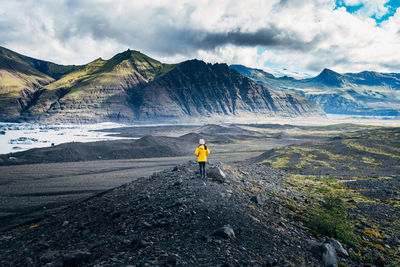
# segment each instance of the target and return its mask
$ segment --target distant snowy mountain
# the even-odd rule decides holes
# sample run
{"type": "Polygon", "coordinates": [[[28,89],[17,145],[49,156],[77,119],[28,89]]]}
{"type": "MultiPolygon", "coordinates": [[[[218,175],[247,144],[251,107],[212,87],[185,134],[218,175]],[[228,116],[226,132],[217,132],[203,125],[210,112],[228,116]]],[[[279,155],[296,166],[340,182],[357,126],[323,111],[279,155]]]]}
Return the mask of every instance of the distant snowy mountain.
{"type": "Polygon", "coordinates": [[[286,92],[298,93],[310,99],[323,108],[326,113],[336,114],[388,116],[400,116],[400,73],[382,73],[367,71],[356,73],[349,73],[341,74],[329,69],[324,69],[320,74],[315,77],[304,79],[297,79],[290,77],[278,77],[259,69],[250,68],[240,65],[231,65],[230,67],[245,76],[263,85],[275,90],[286,92]]]}

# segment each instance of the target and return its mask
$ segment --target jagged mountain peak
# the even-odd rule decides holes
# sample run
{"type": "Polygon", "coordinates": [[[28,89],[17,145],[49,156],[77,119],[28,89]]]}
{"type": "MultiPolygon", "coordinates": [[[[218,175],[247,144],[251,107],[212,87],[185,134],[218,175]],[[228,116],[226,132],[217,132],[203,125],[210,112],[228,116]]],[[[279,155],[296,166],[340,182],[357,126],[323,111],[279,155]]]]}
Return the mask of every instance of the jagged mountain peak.
{"type": "Polygon", "coordinates": [[[275,79],[276,77],[270,73],[267,72],[261,69],[254,68],[250,68],[243,65],[238,64],[236,65],[230,65],[230,69],[231,68],[243,75],[247,77],[250,76],[252,76],[256,78],[258,75],[258,77],[262,76],[265,78],[275,79]]]}
{"type": "Polygon", "coordinates": [[[338,86],[338,87],[342,85],[344,81],[343,80],[343,76],[340,74],[334,71],[327,68],[325,68],[319,75],[311,79],[310,80],[314,82],[319,82],[325,85],[330,86],[338,86]]]}
{"type": "Polygon", "coordinates": [[[317,77],[334,77],[341,76],[340,74],[330,69],[326,68],[325,67],[322,71],[317,77]]]}
{"type": "Polygon", "coordinates": [[[284,75],[284,76],[277,78],[281,80],[286,80],[295,81],[296,79],[290,76],[284,75]]]}
{"type": "Polygon", "coordinates": [[[101,72],[106,72],[111,71],[118,65],[119,65],[124,62],[131,62],[131,64],[129,65],[125,65],[129,68],[133,66],[131,65],[136,65],[140,67],[149,68],[154,68],[158,66],[162,65],[162,63],[138,51],[129,49],[125,51],[117,54],[107,61],[105,65],[98,71],[101,72]]]}
{"type": "Polygon", "coordinates": [[[177,65],[181,66],[185,66],[189,65],[201,67],[221,67],[227,69],[229,69],[229,66],[225,63],[213,63],[215,64],[205,62],[205,61],[197,59],[189,59],[191,60],[187,60],[177,65]]]}

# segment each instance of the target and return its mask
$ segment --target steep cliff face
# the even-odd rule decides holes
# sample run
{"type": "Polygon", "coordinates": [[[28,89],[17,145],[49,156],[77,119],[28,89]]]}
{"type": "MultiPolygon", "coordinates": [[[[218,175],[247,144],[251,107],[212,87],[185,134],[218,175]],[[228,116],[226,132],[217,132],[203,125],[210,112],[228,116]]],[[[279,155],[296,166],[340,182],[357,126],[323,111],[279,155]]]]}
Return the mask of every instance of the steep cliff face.
{"type": "Polygon", "coordinates": [[[191,60],[182,63],[178,66],[158,79],[147,84],[134,98],[141,98],[140,104],[136,106],[136,118],[140,120],[152,120],[158,118],[174,119],[194,117],[235,116],[239,117],[250,116],[268,117],[279,116],[295,116],[320,115],[324,113],[310,101],[298,95],[279,93],[260,85],[232,70],[225,64],[208,64],[198,60],[191,60]]]}
{"type": "Polygon", "coordinates": [[[151,82],[141,89],[141,102],[136,108],[136,117],[141,120],[152,120],[160,117],[173,119],[193,117],[236,116],[240,117],[249,116],[269,117],[278,116],[295,116],[320,115],[324,113],[310,101],[301,96],[276,92],[258,84],[231,69],[225,64],[208,64],[198,60],[191,60],[182,63],[175,68],[158,79],[151,82]]]}

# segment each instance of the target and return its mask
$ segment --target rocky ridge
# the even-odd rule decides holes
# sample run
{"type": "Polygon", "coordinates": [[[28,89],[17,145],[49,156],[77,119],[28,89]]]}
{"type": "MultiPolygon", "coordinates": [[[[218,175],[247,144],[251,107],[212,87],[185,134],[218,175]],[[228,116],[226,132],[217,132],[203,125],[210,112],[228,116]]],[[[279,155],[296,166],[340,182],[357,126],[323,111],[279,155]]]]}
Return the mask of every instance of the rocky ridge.
{"type": "Polygon", "coordinates": [[[319,116],[323,113],[314,107],[314,103],[298,95],[277,92],[262,86],[243,76],[231,69],[225,64],[210,64],[197,60],[190,60],[180,64],[161,77],[147,84],[140,92],[140,96],[135,96],[134,99],[140,99],[140,105],[135,107],[137,119],[142,120],[173,119],[177,120],[181,119],[188,120],[192,117],[198,118],[204,117],[223,116],[230,117],[235,116],[244,118],[249,117],[282,117],[311,116],[319,116]]]}
{"type": "Polygon", "coordinates": [[[208,166],[208,179],[202,180],[197,175],[197,163],[190,162],[138,180],[69,207],[3,233],[0,239],[0,265],[5,266],[13,265],[80,266],[117,266],[122,265],[145,266],[319,266],[337,266],[338,259],[343,262],[355,266],[344,254],[346,247],[339,246],[336,241],[313,236],[284,204],[286,200],[301,199],[306,200],[308,196],[285,186],[286,175],[280,171],[272,169],[262,165],[232,166],[216,163],[208,166]]]}
{"type": "Polygon", "coordinates": [[[6,56],[0,53],[0,72],[5,74],[0,75],[0,110],[3,110],[1,119],[9,121],[22,120],[48,122],[66,122],[83,123],[109,121],[130,122],[191,122],[195,119],[206,118],[230,118],[251,116],[260,118],[282,116],[288,117],[305,116],[324,116],[324,112],[311,101],[299,95],[276,92],[258,84],[234,71],[225,64],[210,64],[197,60],[191,60],[176,64],[164,64],[137,51],[128,50],[118,54],[108,60],[99,59],[82,66],[63,66],[26,57],[0,47],[2,51],[7,51],[6,56]],[[9,95],[8,90],[13,90],[13,97],[9,95]],[[9,74],[10,67],[14,71],[9,74]]]}

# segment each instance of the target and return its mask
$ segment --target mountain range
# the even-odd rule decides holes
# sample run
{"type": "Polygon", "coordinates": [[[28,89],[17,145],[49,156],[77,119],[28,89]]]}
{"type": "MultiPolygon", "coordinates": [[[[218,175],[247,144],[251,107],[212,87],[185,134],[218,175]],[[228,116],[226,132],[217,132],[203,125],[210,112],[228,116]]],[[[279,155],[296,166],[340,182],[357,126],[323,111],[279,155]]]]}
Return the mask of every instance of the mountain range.
{"type": "Polygon", "coordinates": [[[249,116],[261,118],[283,116],[287,117],[304,116],[324,116],[324,112],[310,100],[297,94],[277,92],[259,84],[235,71],[225,64],[212,64],[197,60],[190,60],[177,64],[164,64],[137,51],[128,50],[118,54],[108,60],[99,58],[85,65],[61,65],[24,56],[0,46],[0,120],[7,121],[72,122],[84,123],[89,122],[112,121],[130,122],[139,121],[169,122],[186,121],[202,118],[245,118],[249,116]]]}
{"type": "Polygon", "coordinates": [[[296,79],[287,76],[277,77],[260,69],[249,68],[242,65],[231,65],[230,67],[245,76],[255,81],[260,84],[278,91],[296,93],[304,96],[318,104],[326,113],[337,114],[387,116],[400,116],[400,73],[382,73],[369,71],[365,71],[358,73],[349,73],[341,74],[326,68],[316,77],[304,79],[296,79]]]}

